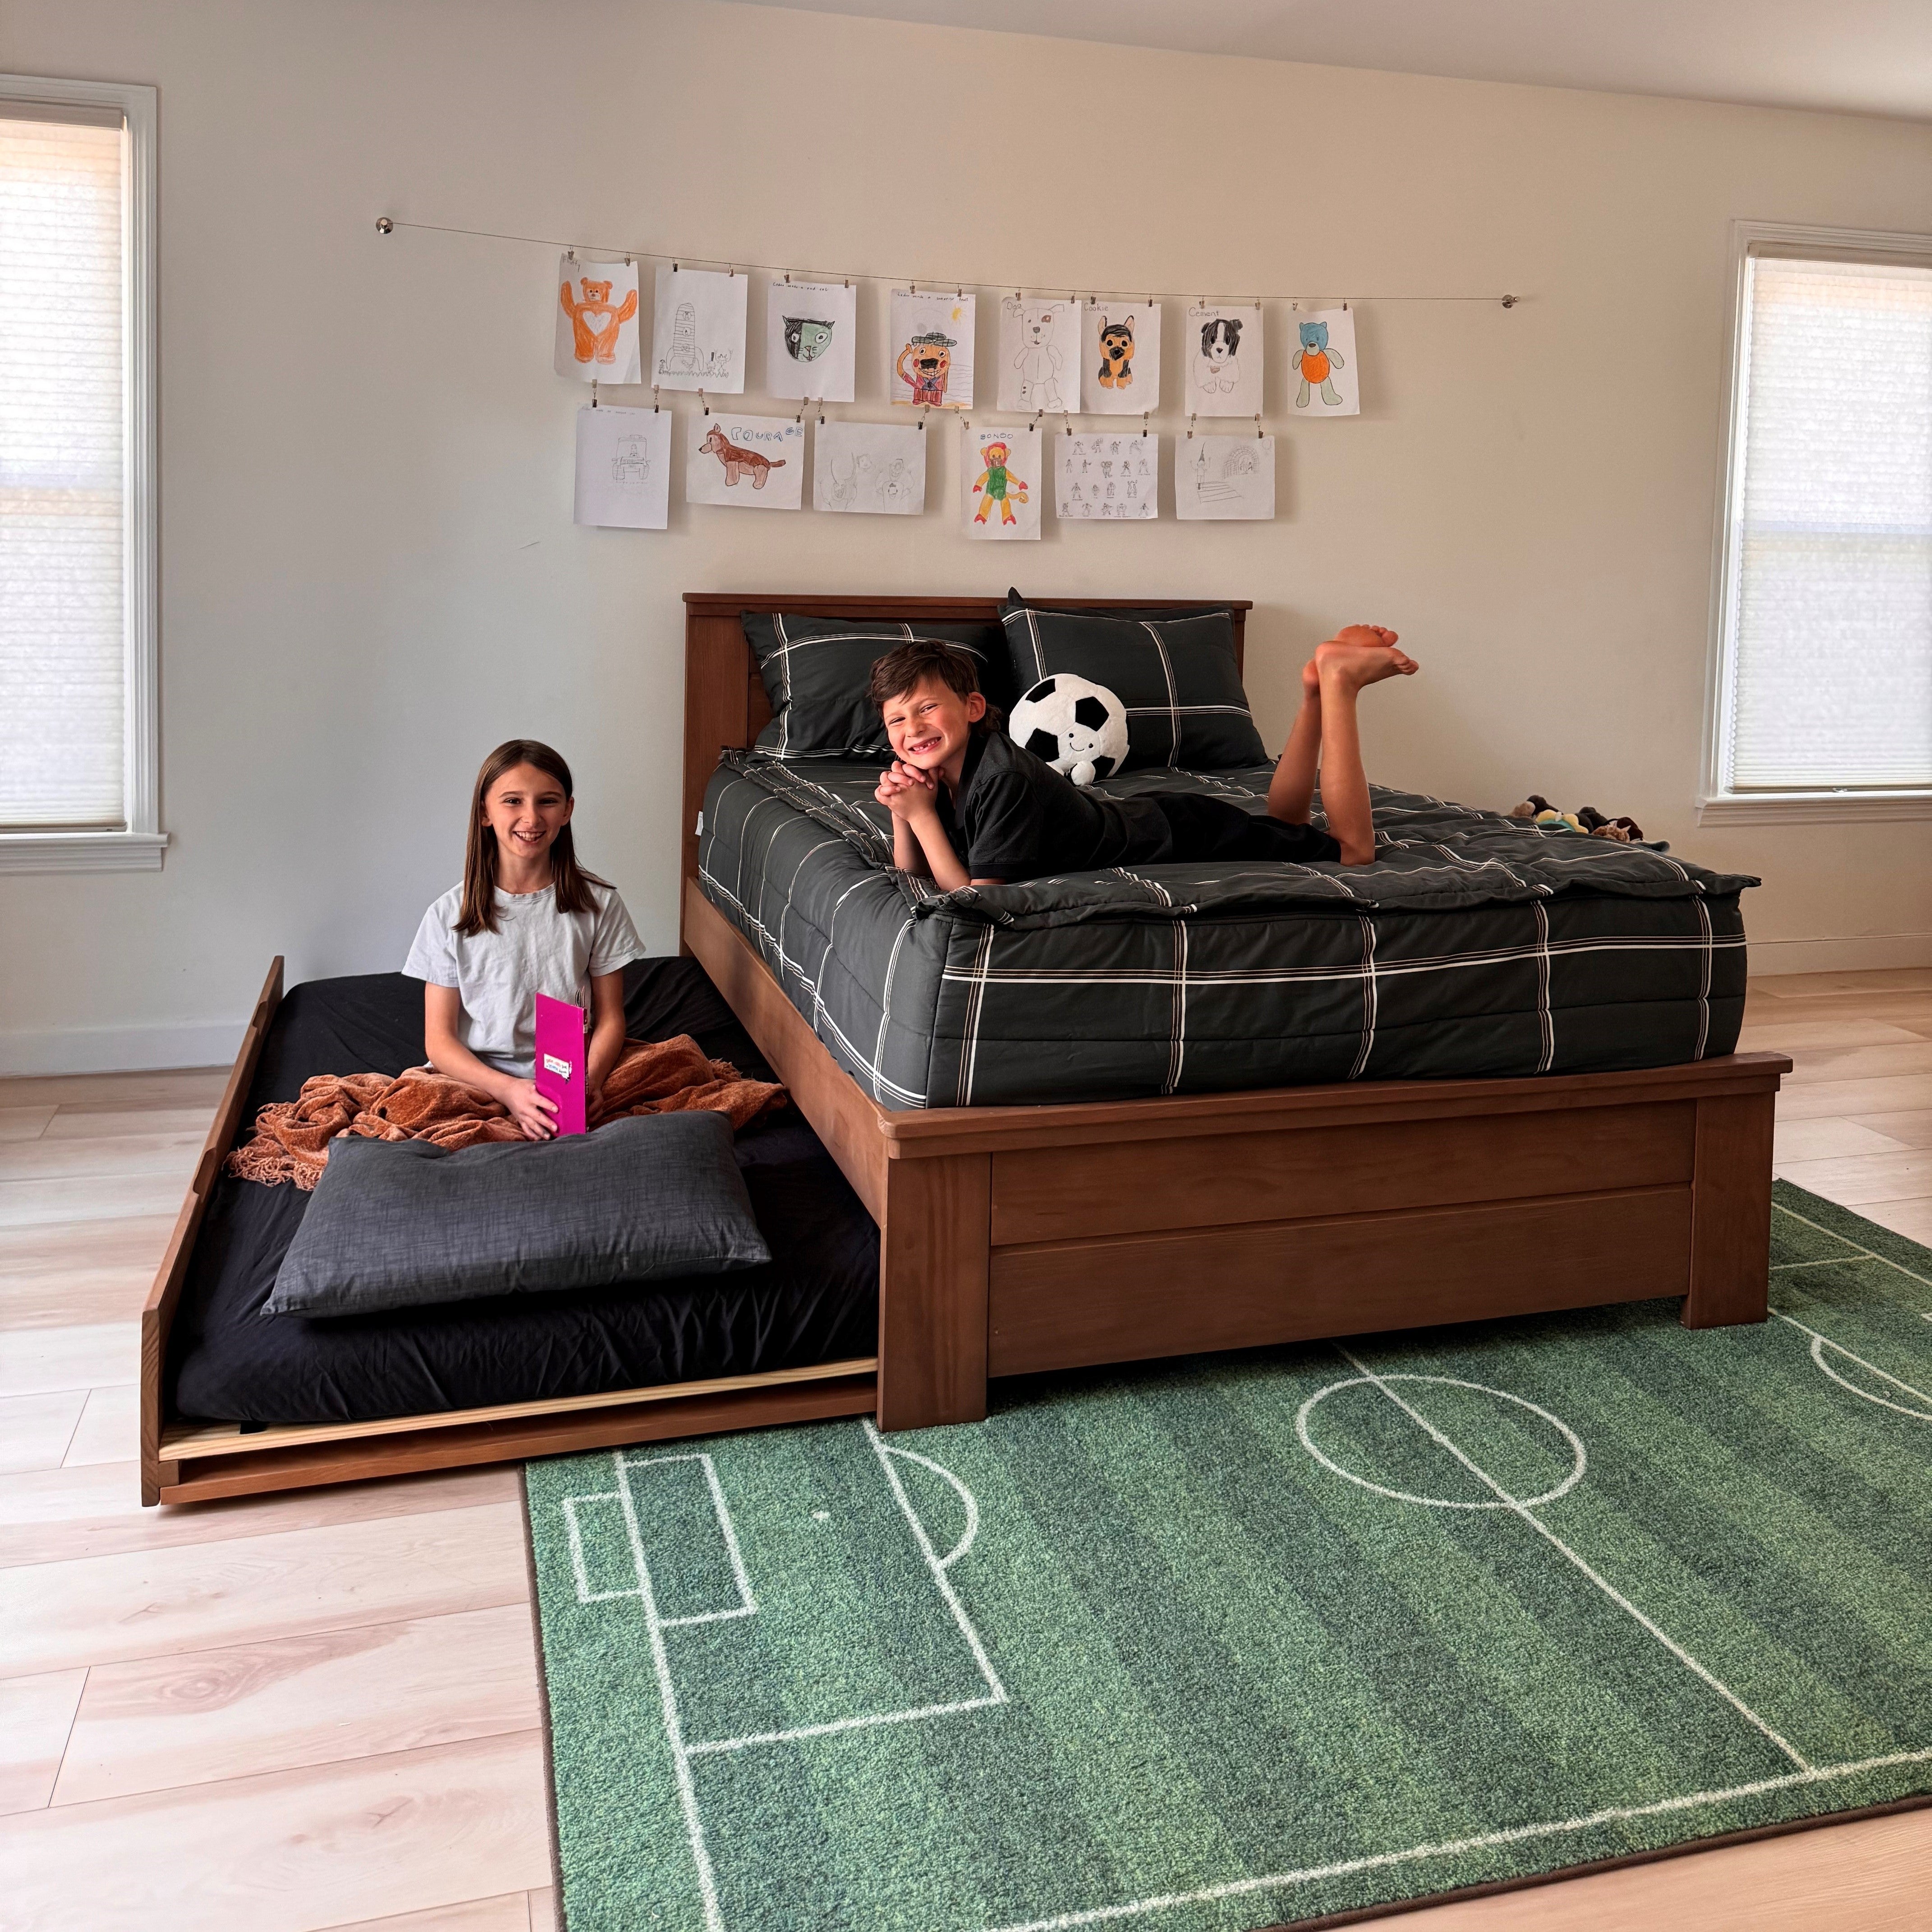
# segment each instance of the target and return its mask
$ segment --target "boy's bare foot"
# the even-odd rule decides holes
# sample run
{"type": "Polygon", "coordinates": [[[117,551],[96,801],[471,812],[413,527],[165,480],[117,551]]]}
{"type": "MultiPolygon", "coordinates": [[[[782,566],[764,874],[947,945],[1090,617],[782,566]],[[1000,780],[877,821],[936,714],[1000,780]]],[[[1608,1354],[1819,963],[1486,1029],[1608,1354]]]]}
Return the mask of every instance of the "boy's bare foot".
{"type": "Polygon", "coordinates": [[[1356,688],[1394,676],[1414,675],[1420,668],[1418,663],[1396,647],[1397,633],[1379,626],[1350,625],[1317,649],[1312,662],[1318,679],[1328,675],[1336,677],[1348,688],[1356,688]]]}

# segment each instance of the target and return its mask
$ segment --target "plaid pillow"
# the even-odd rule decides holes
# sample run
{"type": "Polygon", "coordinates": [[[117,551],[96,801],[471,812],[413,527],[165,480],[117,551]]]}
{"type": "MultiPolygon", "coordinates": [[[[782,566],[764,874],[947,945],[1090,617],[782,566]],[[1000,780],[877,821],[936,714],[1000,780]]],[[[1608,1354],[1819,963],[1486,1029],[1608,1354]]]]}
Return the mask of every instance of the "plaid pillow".
{"type": "Polygon", "coordinates": [[[1232,616],[1226,607],[1208,607],[1186,614],[1080,612],[1031,604],[1010,590],[1003,617],[1016,689],[1023,691],[1050,674],[1066,671],[1115,692],[1126,709],[1130,744],[1125,768],[1166,766],[1210,770],[1252,766],[1268,762],[1268,753],[1253,722],[1234,657],[1232,616]]]}
{"type": "Polygon", "coordinates": [[[872,664],[898,644],[917,639],[934,639],[954,645],[970,654],[978,664],[981,688],[991,704],[1006,710],[1010,700],[1006,651],[998,629],[988,625],[861,622],[778,614],[746,612],[741,622],[757,659],[774,718],[758,734],[755,749],[784,758],[884,755],[890,750],[880,714],[866,696],[872,664]]]}

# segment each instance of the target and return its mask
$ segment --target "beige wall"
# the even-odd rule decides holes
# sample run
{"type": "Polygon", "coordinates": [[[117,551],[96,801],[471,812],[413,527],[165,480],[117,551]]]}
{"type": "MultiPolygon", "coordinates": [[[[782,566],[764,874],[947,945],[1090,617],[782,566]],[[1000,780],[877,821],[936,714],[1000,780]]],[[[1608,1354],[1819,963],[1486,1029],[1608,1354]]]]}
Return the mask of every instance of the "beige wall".
{"type": "MultiPolygon", "coordinates": [[[[397,966],[424,904],[457,878],[466,788],[482,752],[513,732],[554,741],[578,772],[580,850],[618,883],[654,947],[674,944],[682,590],[777,588],[1248,596],[1251,686],[1268,734],[1286,729],[1296,665],[1336,623],[1364,616],[1398,626],[1425,674],[1371,700],[1370,770],[1401,784],[1502,807],[1528,790],[1625,812],[1708,863],[1763,874],[1747,912],[1762,968],[1932,959],[1932,874],[1924,824],[1698,829],[1695,824],[1730,220],[1932,229],[1932,129],[1920,125],[1196,57],[706,4],[10,0],[0,23],[0,68],[158,83],[161,97],[164,821],[176,840],[158,874],[0,878],[9,965],[0,993],[0,1066],[125,1064],[213,1058],[278,950],[296,978],[397,966]],[[665,535],[577,530],[571,523],[573,387],[550,371],[551,250],[373,228],[379,214],[780,262],[1075,288],[1132,283],[1225,295],[1523,290],[1521,308],[1362,303],[1363,417],[1291,424],[1280,407],[1284,316],[1270,316],[1281,514],[1276,523],[1058,531],[1025,549],[969,546],[956,531],[949,426],[919,523],[684,508],[665,535]],[[1069,176],[1058,196],[1036,178],[1049,160],[1069,176]]],[[[883,401],[878,352],[862,355],[860,415],[883,401]]],[[[879,292],[866,288],[861,326],[883,346],[879,292]]],[[[1168,387],[1178,367],[1178,313],[1168,305],[1168,387]]]]}

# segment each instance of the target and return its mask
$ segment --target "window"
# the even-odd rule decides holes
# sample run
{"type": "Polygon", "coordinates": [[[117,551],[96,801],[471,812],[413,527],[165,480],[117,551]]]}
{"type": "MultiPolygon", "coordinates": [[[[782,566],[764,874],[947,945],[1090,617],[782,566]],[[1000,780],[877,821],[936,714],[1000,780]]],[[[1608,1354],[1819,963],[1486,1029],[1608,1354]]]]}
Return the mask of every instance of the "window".
{"type": "Polygon", "coordinates": [[[154,91],[151,88],[0,76],[0,872],[158,867],[166,841],[158,826],[152,405],[154,91]]]}
{"type": "Polygon", "coordinates": [[[1737,299],[1709,742],[1700,818],[1817,818],[1932,815],[1932,238],[1864,236],[1738,224],[1737,299]]]}

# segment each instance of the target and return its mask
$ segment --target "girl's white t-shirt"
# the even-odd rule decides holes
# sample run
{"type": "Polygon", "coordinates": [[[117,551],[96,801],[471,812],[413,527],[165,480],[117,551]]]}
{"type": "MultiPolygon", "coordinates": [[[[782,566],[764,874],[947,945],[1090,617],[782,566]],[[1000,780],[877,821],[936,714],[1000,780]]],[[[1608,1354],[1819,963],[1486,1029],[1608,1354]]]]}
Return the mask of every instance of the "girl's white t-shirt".
{"type": "Polygon", "coordinates": [[[556,908],[553,886],[528,894],[496,893],[498,931],[463,936],[454,931],[463,902],[460,886],[443,894],[424,913],[403,970],[406,975],[459,991],[462,1009],[457,1028],[458,1041],[488,1065],[518,1078],[532,1078],[534,1065],[534,994],[540,993],[591,1010],[591,981],[646,956],[627,910],[614,888],[592,885],[596,911],[564,915],[556,908]]]}

